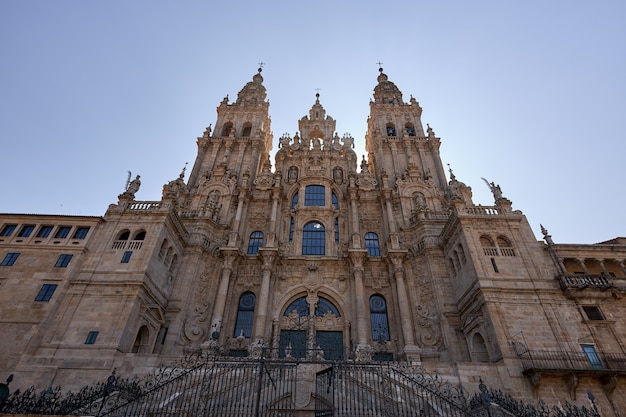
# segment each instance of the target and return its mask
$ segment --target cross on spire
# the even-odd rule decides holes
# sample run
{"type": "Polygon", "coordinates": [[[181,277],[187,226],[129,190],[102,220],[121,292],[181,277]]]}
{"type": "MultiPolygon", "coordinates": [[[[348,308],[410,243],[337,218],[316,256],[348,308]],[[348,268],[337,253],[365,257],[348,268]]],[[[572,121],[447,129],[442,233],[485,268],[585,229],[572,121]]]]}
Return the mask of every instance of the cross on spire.
{"type": "Polygon", "coordinates": [[[262,68],[266,63],[262,61],[258,63],[259,67],[262,68]]]}
{"type": "Polygon", "coordinates": [[[379,62],[376,63],[379,67],[380,70],[382,70],[382,67],[383,63],[379,61],[379,62]]]}

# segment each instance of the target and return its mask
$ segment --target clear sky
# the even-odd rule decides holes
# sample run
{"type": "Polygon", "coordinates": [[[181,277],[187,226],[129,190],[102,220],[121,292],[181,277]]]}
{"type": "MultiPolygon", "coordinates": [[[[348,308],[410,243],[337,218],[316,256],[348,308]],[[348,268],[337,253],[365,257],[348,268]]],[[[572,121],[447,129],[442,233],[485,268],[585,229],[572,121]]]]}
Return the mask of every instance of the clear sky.
{"type": "Polygon", "coordinates": [[[278,139],[283,132],[296,133],[298,119],[308,113],[319,87],[321,104],[336,121],[339,135],[349,131],[356,140],[358,155],[363,154],[367,115],[381,60],[386,74],[402,91],[407,102],[412,94],[424,109],[422,118],[442,140],[441,154],[444,164],[451,164],[457,179],[472,187],[476,204],[491,205],[494,201],[481,176],[500,185],[505,196],[526,215],[539,240],[539,223],[548,229],[556,243],[595,243],[626,234],[624,176],[626,95],[626,4],[623,0],[581,1],[424,1],[246,1],[136,0],[130,1],[0,0],[0,177],[2,181],[0,213],[102,215],[124,189],[128,170],[142,179],[138,200],[160,200],[162,185],[177,177],[186,162],[194,164],[197,137],[216,119],[216,107],[227,93],[232,101],[263,60],[276,151],[278,139]]]}

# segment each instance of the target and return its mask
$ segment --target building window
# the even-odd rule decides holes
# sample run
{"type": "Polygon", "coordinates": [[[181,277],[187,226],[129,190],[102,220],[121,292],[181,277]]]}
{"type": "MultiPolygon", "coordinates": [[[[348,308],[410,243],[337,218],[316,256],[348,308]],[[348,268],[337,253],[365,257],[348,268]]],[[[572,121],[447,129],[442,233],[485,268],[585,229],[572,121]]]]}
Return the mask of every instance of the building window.
{"type": "Polygon", "coordinates": [[[332,196],[332,204],[334,208],[334,209],[338,210],[339,209],[338,198],[337,196],[333,191],[332,196]]]}
{"type": "Polygon", "coordinates": [[[584,344],[581,347],[586,356],[589,363],[593,369],[603,369],[604,367],[596,350],[594,345],[584,344]]]}
{"type": "Polygon", "coordinates": [[[68,236],[71,229],[71,226],[60,226],[57,231],[54,237],[57,238],[65,238],[68,236]]]}
{"type": "Polygon", "coordinates": [[[233,123],[231,122],[229,122],[224,125],[222,133],[222,136],[229,136],[231,132],[233,129],[233,123]]]}
{"type": "Polygon", "coordinates": [[[250,137],[251,133],[252,125],[250,122],[246,122],[243,126],[242,135],[242,137],[250,137]]]}
{"type": "Polygon", "coordinates": [[[5,225],[0,233],[0,236],[5,237],[7,237],[11,235],[15,230],[17,226],[18,225],[12,224],[8,224],[6,225],[5,225]]]}
{"type": "Polygon", "coordinates": [[[135,235],[133,240],[141,241],[145,240],[146,232],[145,230],[139,230],[135,235]]]}
{"type": "Polygon", "coordinates": [[[372,334],[372,340],[380,343],[390,341],[387,310],[385,298],[380,295],[372,295],[369,300],[370,308],[370,314],[372,334]]]}
{"type": "Polygon", "coordinates": [[[377,234],[372,232],[365,233],[365,245],[367,249],[369,255],[371,256],[380,257],[380,251],[379,240],[377,234]]]}
{"type": "Polygon", "coordinates": [[[582,306],[583,309],[589,321],[590,320],[605,320],[604,316],[600,310],[597,306],[582,306]]]}
{"type": "Polygon", "coordinates": [[[302,250],[302,255],[325,255],[325,229],[323,225],[317,221],[313,221],[306,224],[303,229],[302,250]]]}
{"type": "Polygon", "coordinates": [[[138,331],[137,335],[130,353],[149,353],[149,345],[150,333],[148,328],[146,325],[142,325],[138,331]]]}
{"type": "Polygon", "coordinates": [[[50,234],[53,228],[53,226],[49,225],[45,225],[41,226],[36,236],[36,237],[41,238],[47,238],[50,234]]]}
{"type": "Polygon", "coordinates": [[[132,251],[125,251],[121,259],[120,263],[129,263],[130,260],[133,253],[132,251]]]}
{"type": "Polygon", "coordinates": [[[22,237],[26,238],[30,236],[33,231],[35,227],[34,225],[24,225],[21,229],[17,236],[18,237],[22,237]]]}
{"type": "Polygon", "coordinates": [[[249,240],[249,246],[248,244],[247,254],[257,254],[259,250],[259,249],[263,244],[264,234],[260,231],[255,231],[251,233],[249,240]]]}
{"type": "Polygon", "coordinates": [[[292,302],[286,309],[283,316],[288,316],[295,312],[300,317],[305,317],[309,316],[309,305],[305,297],[300,297],[292,302]]]}
{"type": "Polygon", "coordinates": [[[335,243],[338,244],[339,242],[339,225],[338,218],[335,218],[334,229],[335,239],[335,243]]]}
{"type": "Polygon", "coordinates": [[[415,129],[412,124],[407,124],[406,123],[405,128],[407,132],[408,136],[416,136],[415,129]]]}
{"type": "Polygon", "coordinates": [[[73,239],[84,239],[86,236],[90,228],[88,227],[78,227],[75,232],[73,236],[73,239]]]}
{"type": "Polygon", "coordinates": [[[393,124],[389,124],[386,126],[386,130],[387,136],[391,137],[396,136],[396,130],[394,125],[393,124]]]}
{"type": "Polygon", "coordinates": [[[293,241],[294,223],[294,218],[292,217],[290,218],[289,235],[289,242],[291,242],[293,241]]]}
{"type": "Polygon", "coordinates": [[[55,267],[64,268],[68,266],[73,256],[74,255],[68,254],[61,254],[58,259],[55,265],[55,267]]]}
{"type": "Polygon", "coordinates": [[[99,333],[98,331],[90,331],[85,341],[85,344],[95,344],[95,342],[99,333]]]}
{"type": "Polygon", "coordinates": [[[0,262],[0,266],[13,266],[18,257],[19,257],[20,253],[7,253],[5,257],[1,263],[0,262]]]}
{"type": "Polygon", "coordinates": [[[329,300],[323,297],[319,297],[318,302],[316,306],[315,312],[315,316],[321,317],[329,313],[330,313],[336,317],[340,317],[339,311],[335,305],[329,300]]]}
{"type": "Polygon", "coordinates": [[[305,197],[304,206],[325,206],[325,187],[320,185],[310,185],[305,187],[305,197]]]}
{"type": "Polygon", "coordinates": [[[235,327],[233,333],[233,337],[243,336],[246,338],[251,338],[252,327],[256,298],[254,294],[250,292],[248,292],[241,295],[239,302],[235,327]]]}
{"type": "Polygon", "coordinates": [[[35,298],[34,301],[42,302],[46,302],[50,300],[57,287],[57,284],[43,284],[39,292],[35,298]]]}

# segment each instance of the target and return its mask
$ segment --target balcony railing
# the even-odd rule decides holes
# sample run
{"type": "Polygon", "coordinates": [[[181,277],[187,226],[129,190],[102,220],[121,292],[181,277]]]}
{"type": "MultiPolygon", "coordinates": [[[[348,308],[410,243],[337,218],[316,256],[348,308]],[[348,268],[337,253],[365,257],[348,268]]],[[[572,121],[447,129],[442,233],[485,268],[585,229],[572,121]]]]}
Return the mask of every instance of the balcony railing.
{"type": "Polygon", "coordinates": [[[605,290],[613,287],[614,285],[611,281],[608,275],[575,274],[577,275],[562,275],[558,277],[559,282],[561,289],[565,290],[568,289],[582,289],[589,288],[605,290]]]}
{"type": "Polygon", "coordinates": [[[519,355],[525,373],[533,371],[589,371],[603,373],[615,373],[626,374],[626,354],[619,353],[581,352],[547,351],[527,351],[519,355]]]}

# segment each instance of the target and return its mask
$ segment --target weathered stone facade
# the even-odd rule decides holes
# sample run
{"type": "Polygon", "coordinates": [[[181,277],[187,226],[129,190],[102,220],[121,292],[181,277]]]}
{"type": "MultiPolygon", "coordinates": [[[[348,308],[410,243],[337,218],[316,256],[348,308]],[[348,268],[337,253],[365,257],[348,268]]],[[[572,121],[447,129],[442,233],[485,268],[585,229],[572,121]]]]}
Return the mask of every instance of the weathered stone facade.
{"type": "Polygon", "coordinates": [[[3,214],[0,219],[0,328],[2,332],[0,370],[15,374],[14,387],[63,385],[71,389],[106,378],[114,367],[123,376],[149,374],[161,364],[199,350],[216,349],[225,355],[258,357],[263,350],[273,357],[360,361],[409,361],[474,391],[480,379],[525,400],[541,398],[548,402],[585,402],[590,391],[605,416],[626,414],[626,302],[626,243],[623,238],[595,245],[556,245],[545,231],[544,242],[537,241],[524,215],[503,196],[499,186],[490,182],[495,201],[492,206],[473,205],[471,189],[449,172],[448,180],[439,154],[440,140],[421,120],[422,108],[412,96],[408,104],[381,68],[370,109],[366,139],[367,158],[357,159],[351,135],[337,136],[335,120],[326,114],[318,95],[307,116],[298,121],[298,133],[281,136],[273,167],[269,159],[273,143],[266,92],[260,70],[231,103],[227,98],[217,107],[217,123],[197,139],[198,155],[187,181],[184,174],[165,185],[159,201],[135,201],[139,177],[101,217],[3,214]],[[563,360],[582,356],[583,366],[563,360]]]}

